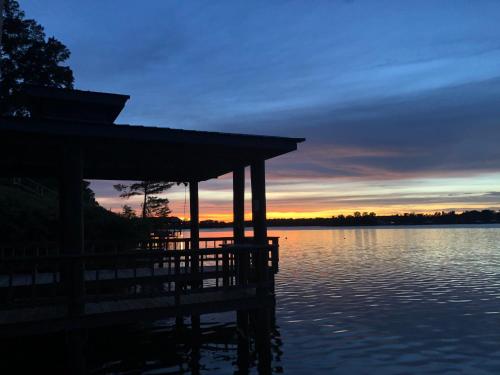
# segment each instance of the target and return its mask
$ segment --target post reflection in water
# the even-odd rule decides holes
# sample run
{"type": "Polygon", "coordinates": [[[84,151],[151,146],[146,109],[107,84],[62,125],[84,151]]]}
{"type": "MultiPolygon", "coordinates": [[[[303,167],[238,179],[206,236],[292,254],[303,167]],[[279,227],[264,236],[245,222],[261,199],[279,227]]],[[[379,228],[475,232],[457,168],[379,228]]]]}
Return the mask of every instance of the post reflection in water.
{"type": "Polygon", "coordinates": [[[2,358],[0,365],[0,373],[12,373],[13,368],[18,373],[38,373],[67,374],[67,369],[71,368],[71,374],[121,374],[152,373],[185,374],[268,374],[284,372],[281,364],[282,344],[279,328],[276,324],[274,300],[272,305],[264,306],[257,310],[232,312],[208,315],[202,315],[199,330],[193,327],[188,319],[184,319],[182,325],[176,324],[176,318],[163,321],[138,323],[131,326],[97,328],[71,336],[61,333],[49,336],[45,335],[12,339],[0,343],[0,351],[13,354],[2,358]]]}
{"type": "Polygon", "coordinates": [[[255,310],[242,310],[235,312],[220,314],[209,317],[202,316],[199,331],[186,321],[181,326],[168,322],[156,323],[149,327],[136,327],[135,331],[117,333],[114,337],[103,332],[95,332],[89,335],[87,346],[87,365],[91,372],[97,374],[141,372],[168,370],[168,374],[177,373],[201,374],[206,373],[229,374],[248,374],[252,373],[265,374],[280,373],[284,371],[281,365],[282,343],[278,326],[276,325],[274,304],[255,310]]]}

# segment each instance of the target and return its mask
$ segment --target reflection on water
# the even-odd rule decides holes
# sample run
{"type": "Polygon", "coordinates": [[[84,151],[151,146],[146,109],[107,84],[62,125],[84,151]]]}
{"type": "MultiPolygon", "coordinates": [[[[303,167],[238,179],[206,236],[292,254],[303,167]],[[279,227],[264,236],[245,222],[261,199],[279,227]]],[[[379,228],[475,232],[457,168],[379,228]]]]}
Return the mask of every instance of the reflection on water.
{"type": "Polygon", "coordinates": [[[280,271],[276,278],[276,292],[277,298],[276,317],[283,343],[281,365],[286,374],[375,374],[431,373],[500,374],[500,226],[490,226],[414,227],[313,229],[309,228],[271,230],[270,235],[280,236],[280,271]]]}
{"type": "Polygon", "coordinates": [[[302,373],[306,371],[341,374],[460,373],[473,374],[500,373],[500,226],[493,227],[430,227],[278,231],[274,234],[282,236],[280,272],[277,278],[277,321],[281,328],[284,345],[283,365],[286,373],[302,373]]]}
{"type": "Polygon", "coordinates": [[[0,342],[0,350],[2,354],[0,365],[0,374],[68,374],[68,368],[73,369],[74,373],[111,374],[267,374],[284,372],[281,366],[282,344],[279,330],[275,321],[274,308],[264,307],[247,312],[249,320],[247,325],[236,324],[236,312],[203,316],[199,330],[193,330],[187,318],[180,324],[172,319],[119,327],[110,327],[90,330],[85,333],[85,349],[68,357],[66,345],[72,345],[71,338],[62,333],[47,336],[23,337],[0,342]],[[69,362],[76,358],[83,366],[75,366],[69,362]]]}
{"type": "MultiPolygon", "coordinates": [[[[271,313],[270,333],[261,347],[267,348],[270,362],[261,367],[261,373],[314,374],[498,374],[500,368],[500,226],[293,229],[271,230],[269,235],[280,236],[280,271],[276,278],[276,303],[275,316],[271,313]]],[[[247,347],[242,346],[236,326],[236,313],[203,316],[200,336],[193,336],[188,326],[177,330],[174,321],[161,321],[124,330],[101,330],[90,333],[86,355],[91,371],[96,374],[178,374],[182,373],[221,374],[259,373],[256,327],[261,318],[255,316],[248,335],[250,339],[247,347]]],[[[228,231],[220,232],[212,231],[203,235],[226,235],[228,231]]]]}
{"type": "Polygon", "coordinates": [[[251,316],[249,330],[243,334],[234,323],[235,313],[212,315],[203,319],[200,332],[193,332],[188,324],[175,328],[175,320],[158,321],[153,324],[130,328],[126,331],[108,330],[107,335],[103,332],[92,332],[88,340],[93,346],[86,357],[94,374],[124,373],[167,374],[201,374],[205,373],[222,374],[277,373],[281,372],[279,365],[273,368],[269,358],[273,355],[275,364],[280,363],[281,343],[279,331],[275,325],[271,309],[266,311],[271,314],[271,329],[264,338],[256,322],[264,318],[257,312],[251,316]],[[232,323],[219,323],[220,320],[234,321],[232,323]],[[262,339],[267,342],[262,345],[262,339]]]}

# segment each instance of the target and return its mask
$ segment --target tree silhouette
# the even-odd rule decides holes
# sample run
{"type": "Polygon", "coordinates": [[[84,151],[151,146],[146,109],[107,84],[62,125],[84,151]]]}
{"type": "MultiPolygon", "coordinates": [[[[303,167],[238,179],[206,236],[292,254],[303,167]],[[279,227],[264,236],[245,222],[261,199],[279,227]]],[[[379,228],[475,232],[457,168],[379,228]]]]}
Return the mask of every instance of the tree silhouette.
{"type": "Polygon", "coordinates": [[[143,196],[143,201],[141,205],[142,209],[142,219],[153,216],[156,217],[167,217],[171,212],[168,206],[169,202],[167,198],[158,197],[157,195],[165,192],[170,189],[173,183],[162,181],[142,181],[128,185],[118,184],[113,186],[117,191],[121,192],[120,197],[127,199],[133,196],[143,196]]]}
{"type": "Polygon", "coordinates": [[[44,28],[33,19],[25,19],[25,13],[21,10],[17,1],[13,0],[4,0],[4,6],[2,14],[3,22],[0,55],[1,70],[0,85],[0,100],[1,106],[0,110],[2,115],[26,115],[22,105],[17,98],[18,93],[27,85],[34,85],[63,88],[73,88],[74,80],[72,70],[67,66],[61,65],[70,57],[70,52],[66,46],[53,37],[46,38],[44,28]]]}
{"type": "Polygon", "coordinates": [[[134,210],[128,205],[123,205],[121,215],[122,216],[128,219],[131,219],[136,218],[136,214],[134,210]]]}

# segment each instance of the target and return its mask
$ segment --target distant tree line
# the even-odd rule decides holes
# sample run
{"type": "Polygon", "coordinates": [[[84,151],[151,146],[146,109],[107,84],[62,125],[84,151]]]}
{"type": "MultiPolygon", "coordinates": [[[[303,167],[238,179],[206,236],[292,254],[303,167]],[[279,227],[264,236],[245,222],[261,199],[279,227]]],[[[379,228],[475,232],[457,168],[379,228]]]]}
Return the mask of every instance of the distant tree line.
{"type": "MultiPolygon", "coordinates": [[[[269,227],[298,226],[362,226],[399,225],[429,225],[462,224],[489,224],[500,223],[500,211],[488,210],[473,210],[460,213],[453,211],[446,212],[442,211],[429,214],[417,213],[409,213],[390,215],[377,216],[375,212],[356,212],[351,215],[343,215],[333,216],[329,218],[299,218],[293,219],[289,218],[269,219],[267,222],[269,227]]],[[[233,224],[222,221],[207,220],[200,222],[200,226],[206,228],[218,228],[229,227],[233,224]]],[[[252,225],[251,220],[244,223],[248,226],[252,225]]]]}

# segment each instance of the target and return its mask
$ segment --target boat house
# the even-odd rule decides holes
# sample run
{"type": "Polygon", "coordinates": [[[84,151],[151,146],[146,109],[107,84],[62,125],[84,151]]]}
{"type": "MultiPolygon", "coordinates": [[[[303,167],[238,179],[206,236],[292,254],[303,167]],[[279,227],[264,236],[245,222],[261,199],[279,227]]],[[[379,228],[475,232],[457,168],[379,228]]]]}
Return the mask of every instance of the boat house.
{"type": "MultiPolygon", "coordinates": [[[[274,273],[278,270],[278,238],[268,238],[266,224],[265,161],[295,150],[304,139],[197,131],[118,124],[113,123],[130,97],[107,93],[34,87],[25,90],[24,101],[30,117],[0,117],[0,176],[5,177],[51,177],[59,179],[60,241],[48,252],[36,250],[26,253],[11,252],[1,248],[0,281],[0,331],[3,336],[70,330],[169,316],[191,316],[195,325],[200,314],[230,310],[241,311],[259,306],[273,294],[274,273]],[[89,253],[85,250],[82,199],[82,184],[84,179],[127,180],[162,180],[189,184],[190,218],[190,238],[167,239],[168,243],[141,244],[120,252],[89,253]],[[216,178],[232,172],[233,187],[234,236],[221,238],[200,238],[198,187],[200,182],[216,178]],[[246,167],[250,167],[252,202],[253,237],[244,237],[244,192],[246,167]]],[[[247,319],[241,313],[237,319],[247,319]]]]}

